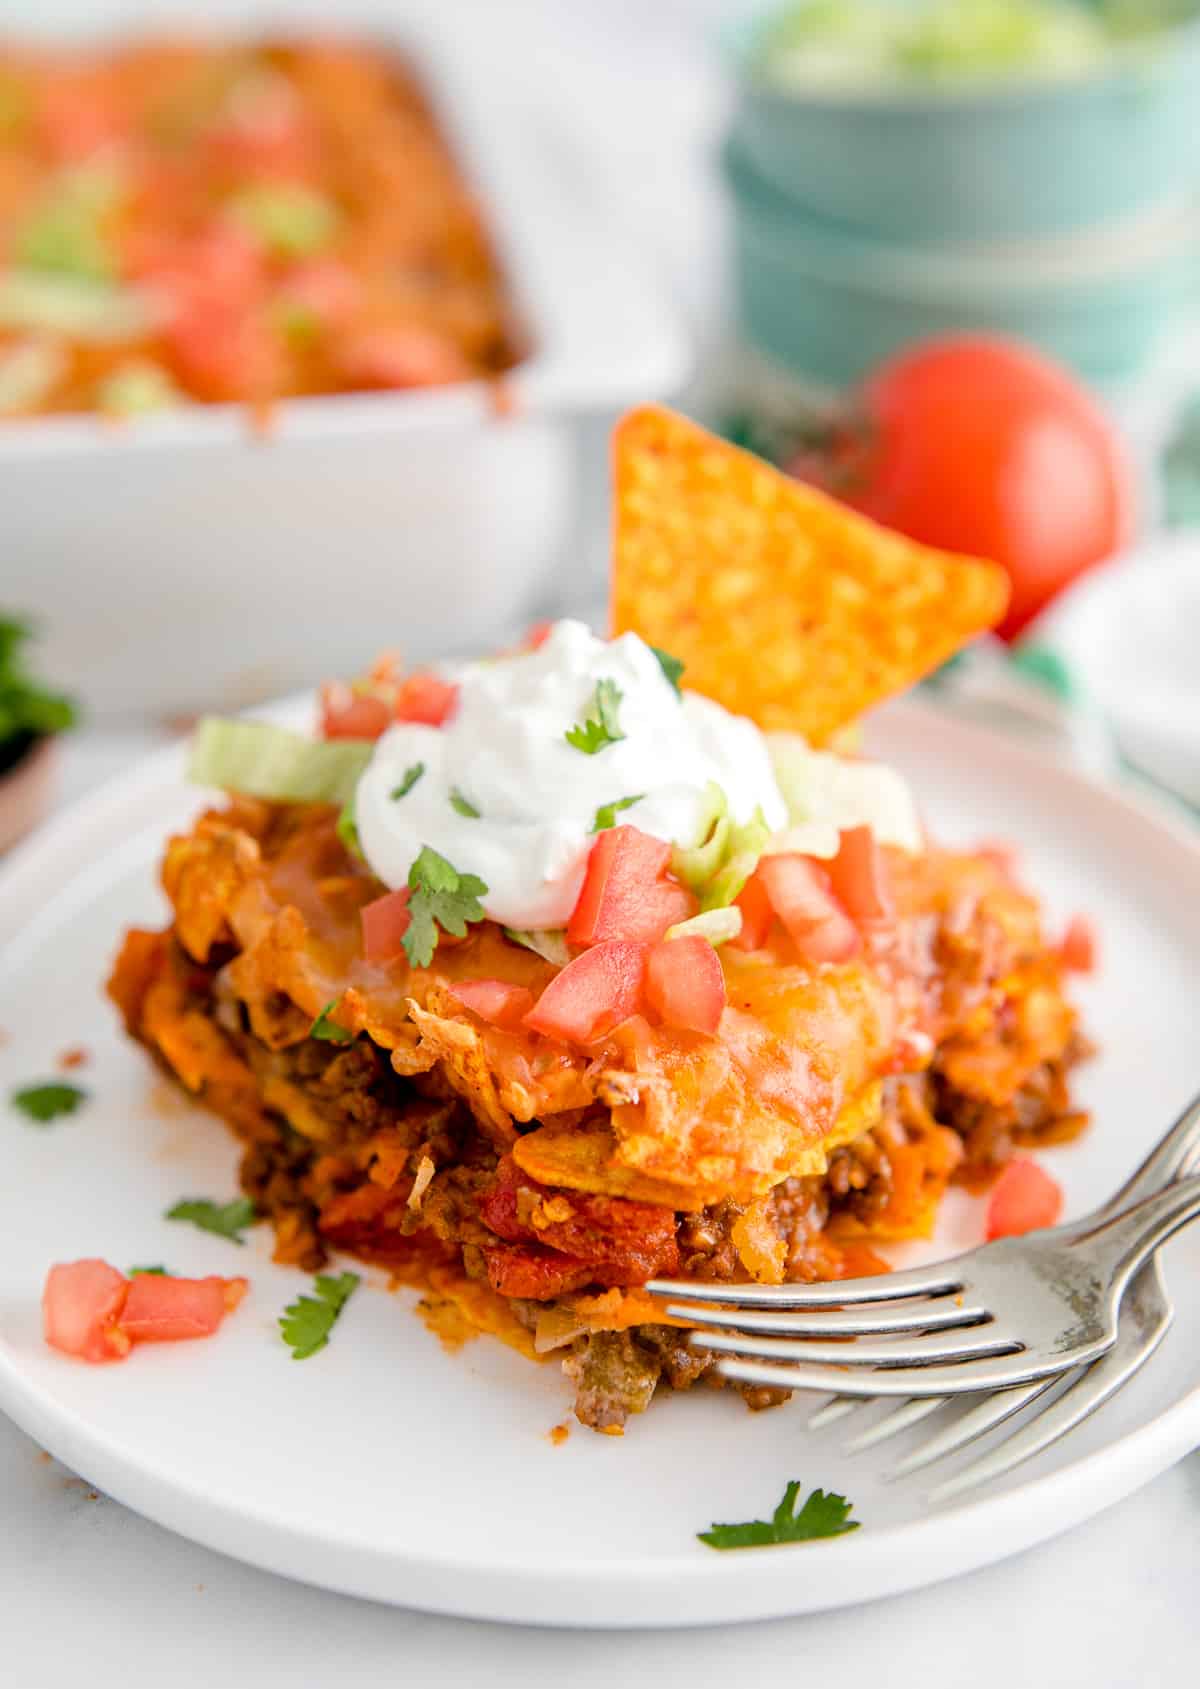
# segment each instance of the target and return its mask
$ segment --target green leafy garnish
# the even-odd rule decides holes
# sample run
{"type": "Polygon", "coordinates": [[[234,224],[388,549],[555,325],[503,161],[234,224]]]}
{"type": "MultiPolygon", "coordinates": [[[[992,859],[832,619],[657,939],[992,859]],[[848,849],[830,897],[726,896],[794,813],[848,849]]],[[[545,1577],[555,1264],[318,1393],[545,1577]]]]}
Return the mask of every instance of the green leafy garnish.
{"type": "Polygon", "coordinates": [[[309,1036],[320,1041],[326,1041],[337,1044],[348,1044],[354,1042],[357,1034],[330,1019],[331,1011],[335,1009],[340,999],[334,998],[326,1004],[313,1022],[309,1030],[309,1036]]]}
{"type": "Polygon", "coordinates": [[[698,896],[720,867],[726,854],[733,825],[728,809],[728,800],[722,786],[711,780],[706,786],[695,842],[689,846],[673,846],[671,861],[672,873],[698,896]]]}
{"type": "Polygon", "coordinates": [[[643,799],[644,793],[625,797],[600,806],[596,811],[592,826],[589,831],[593,834],[616,826],[616,814],[629,808],[643,799]]]}
{"type": "Polygon", "coordinates": [[[278,1322],[284,1340],[292,1350],[292,1359],[299,1360],[309,1358],[327,1345],[330,1333],[346,1303],[361,1281],[360,1274],[345,1272],[337,1276],[318,1275],[314,1281],[315,1296],[302,1295],[287,1307],[278,1322]]]}
{"type": "Polygon", "coordinates": [[[20,648],[29,639],[31,630],[28,624],[18,619],[0,617],[0,770],[7,765],[6,746],[13,742],[16,751],[31,739],[68,729],[76,719],[75,707],[66,697],[42,688],[26,671],[20,648]]]}
{"type": "Polygon", "coordinates": [[[514,943],[529,950],[556,966],[563,967],[573,958],[563,929],[519,929],[503,927],[504,935],[514,943]]]}
{"type": "Polygon", "coordinates": [[[390,798],[395,801],[403,798],[410,792],[426,771],[426,766],[423,762],[419,762],[407,768],[401,782],[390,791],[390,798]]]}
{"type": "Polygon", "coordinates": [[[607,746],[625,738],[619,727],[617,713],[623,694],[614,681],[606,678],[597,682],[591,712],[584,722],[566,731],[564,736],[568,744],[587,755],[594,755],[607,746]]]}
{"type": "Polygon", "coordinates": [[[361,859],[364,857],[359,836],[356,818],[355,797],[353,793],[340,810],[335,830],[337,836],[348,853],[361,859]]]}
{"type": "Polygon", "coordinates": [[[362,740],[316,740],[264,722],[207,717],[199,723],[192,740],[187,774],[189,781],[274,801],[321,802],[343,805],[351,801],[359,780],[374,751],[374,742],[362,740]]]}
{"type": "Polygon", "coordinates": [[[458,788],[452,788],[449,795],[449,799],[451,806],[458,814],[467,818],[480,818],[481,812],[461,792],[458,788]]]}
{"type": "Polygon", "coordinates": [[[769,1521],[756,1520],[735,1524],[714,1524],[708,1532],[698,1533],[699,1540],[714,1549],[723,1550],[805,1541],[839,1536],[859,1528],[859,1521],[850,1519],[853,1505],[841,1496],[818,1489],[813,1490],[797,1513],[794,1508],[800,1489],[799,1480],[792,1480],[787,1485],[782,1499],[769,1521]]]}
{"type": "Polygon", "coordinates": [[[75,1085],[59,1081],[52,1081],[15,1090],[12,1094],[11,1103],[38,1124],[45,1124],[61,1116],[75,1112],[87,1098],[88,1093],[75,1085]]]}
{"type": "Polygon", "coordinates": [[[247,1197],[240,1197],[222,1205],[206,1198],[183,1199],[168,1210],[165,1217],[169,1220],[188,1222],[203,1230],[225,1238],[239,1245],[245,1243],[241,1233],[261,1218],[253,1200],[247,1197]]]}
{"type": "Polygon", "coordinates": [[[142,1276],[171,1276],[163,1265],[158,1264],[154,1265],[143,1265],[131,1266],[127,1271],[127,1277],[142,1276]]]}
{"type": "Polygon", "coordinates": [[[700,895],[702,911],[726,906],[733,903],[756,868],[771,834],[770,828],[760,807],[756,808],[749,821],[734,824],[730,832],[722,865],[700,895]]]}
{"type": "Polygon", "coordinates": [[[149,359],[135,359],[116,368],[97,385],[96,398],[99,407],[105,414],[122,418],[146,415],[173,408],[182,402],[182,396],[167,370],[149,359]]]}
{"type": "Polygon", "coordinates": [[[259,183],[242,190],[231,203],[232,214],[278,258],[299,258],[309,256],[327,246],[335,236],[339,219],[336,206],[327,197],[300,183],[259,183]]]}
{"type": "Polygon", "coordinates": [[[478,876],[459,873],[445,858],[427,846],[423,846],[408,874],[410,922],[401,942],[410,963],[416,967],[428,966],[436,947],[438,925],[455,937],[465,936],[468,924],[484,920],[484,912],[479,900],[489,889],[478,876]]]}
{"type": "Polygon", "coordinates": [[[657,659],[665,677],[677,694],[681,696],[680,680],[685,668],[684,662],[658,647],[651,645],[650,649],[657,659]]]}

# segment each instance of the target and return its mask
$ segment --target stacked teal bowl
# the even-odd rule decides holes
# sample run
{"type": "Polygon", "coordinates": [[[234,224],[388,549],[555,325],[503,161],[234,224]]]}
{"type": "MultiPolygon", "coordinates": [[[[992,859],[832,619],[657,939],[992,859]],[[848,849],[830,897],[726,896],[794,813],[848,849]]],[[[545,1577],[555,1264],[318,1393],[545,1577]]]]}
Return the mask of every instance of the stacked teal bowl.
{"type": "Polygon", "coordinates": [[[1200,0],[1166,0],[1149,28],[1153,0],[1098,0],[1089,10],[1069,0],[805,0],[744,23],[729,42],[738,96],[722,163],[732,205],[736,285],[743,331],[753,346],[781,369],[826,385],[842,385],[912,338],[958,328],[1019,334],[1096,380],[1117,381],[1134,372],[1191,302],[1200,273],[1196,207],[1200,192],[1200,0]],[[1048,62],[1003,63],[1016,33],[1051,26],[1059,32],[1048,62]],[[1140,28],[1131,38],[1117,32],[1114,7],[1136,6],[1140,28]]]}

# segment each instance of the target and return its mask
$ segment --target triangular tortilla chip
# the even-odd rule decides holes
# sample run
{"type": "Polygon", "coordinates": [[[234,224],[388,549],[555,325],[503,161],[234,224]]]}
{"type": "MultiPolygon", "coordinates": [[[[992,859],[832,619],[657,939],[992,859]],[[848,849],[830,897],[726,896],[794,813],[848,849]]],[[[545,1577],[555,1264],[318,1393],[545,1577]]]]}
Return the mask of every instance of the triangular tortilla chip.
{"type": "Polygon", "coordinates": [[[766,728],[796,731],[818,746],[880,701],[909,687],[1004,614],[1009,592],[1006,572],[994,564],[934,550],[891,532],[664,408],[644,407],[627,414],[615,431],[615,556],[612,613],[614,635],[631,630],[685,664],[684,684],[766,728]]]}

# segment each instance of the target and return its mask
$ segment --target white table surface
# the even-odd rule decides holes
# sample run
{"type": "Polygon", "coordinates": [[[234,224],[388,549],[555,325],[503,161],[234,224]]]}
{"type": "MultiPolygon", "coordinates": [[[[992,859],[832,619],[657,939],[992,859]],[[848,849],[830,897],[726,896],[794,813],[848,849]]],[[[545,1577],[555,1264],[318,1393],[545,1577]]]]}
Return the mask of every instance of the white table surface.
{"type": "MultiPolygon", "coordinates": [[[[0,1417],[0,1683],[18,1689],[123,1689],[170,1684],[172,1689],[299,1689],[343,1682],[475,1684],[670,1685],[719,1676],[747,1686],[813,1679],[900,1689],[1041,1689],[1148,1689],[1195,1680],[1200,1628],[1200,1456],[1194,1456],[1138,1494],[1055,1542],[958,1581],[859,1609],[805,1619],[703,1632],[563,1633],[469,1623],[383,1608],[286,1583],[173,1537],[91,1490],[0,1417]]],[[[496,53],[515,43],[538,59],[544,87],[554,89],[613,199],[677,280],[680,300],[703,341],[717,314],[719,207],[702,160],[721,102],[702,34],[719,0],[440,0],[469,16],[473,27],[500,27],[496,53]]],[[[136,759],[157,739],[149,729],[79,735],[64,759],[63,797],[77,795],[136,759]]],[[[63,1],[63,10],[104,11],[63,1]]],[[[214,0],[210,12],[241,10],[214,0]]]]}

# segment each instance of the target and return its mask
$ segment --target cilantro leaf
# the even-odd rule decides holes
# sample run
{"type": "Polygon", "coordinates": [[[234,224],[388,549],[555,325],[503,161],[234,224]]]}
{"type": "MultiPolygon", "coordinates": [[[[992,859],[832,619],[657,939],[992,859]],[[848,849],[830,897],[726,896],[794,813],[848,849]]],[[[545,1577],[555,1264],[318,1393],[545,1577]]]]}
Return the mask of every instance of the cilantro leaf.
{"type": "Polygon", "coordinates": [[[452,788],[449,795],[449,799],[451,806],[458,814],[467,818],[480,818],[481,812],[461,792],[458,788],[452,788]]]}
{"type": "Polygon", "coordinates": [[[205,1198],[182,1199],[168,1210],[165,1217],[169,1220],[189,1222],[201,1229],[225,1238],[239,1245],[244,1243],[241,1232],[255,1223],[260,1217],[255,1203],[249,1197],[240,1197],[222,1205],[205,1198]]]}
{"type": "Polygon", "coordinates": [[[361,1281],[360,1274],[345,1272],[335,1277],[320,1274],[314,1281],[315,1296],[302,1295],[287,1307],[278,1322],[284,1340],[292,1350],[292,1359],[299,1360],[309,1358],[327,1345],[330,1333],[346,1303],[361,1281]]]}
{"type": "Polygon", "coordinates": [[[479,900],[489,889],[476,875],[460,874],[443,856],[424,845],[408,874],[410,923],[400,942],[410,962],[415,968],[428,966],[436,947],[438,926],[457,938],[466,935],[467,924],[484,920],[484,912],[479,900]]]}
{"type": "Polygon", "coordinates": [[[591,712],[584,722],[566,731],[564,736],[568,744],[587,755],[594,755],[608,745],[623,740],[625,736],[619,727],[617,712],[624,694],[612,679],[605,678],[597,682],[591,712]]]}
{"type": "Polygon", "coordinates": [[[11,1102],[37,1124],[45,1124],[63,1115],[68,1115],[76,1111],[88,1097],[88,1093],[80,1087],[62,1081],[50,1081],[16,1090],[12,1093],[11,1102]]]}
{"type": "Polygon", "coordinates": [[[172,1276],[163,1265],[138,1265],[128,1268],[126,1277],[143,1276],[172,1276]]]}
{"type": "Polygon", "coordinates": [[[353,795],[344,805],[339,815],[336,827],[336,834],[349,854],[362,859],[364,854],[362,850],[357,827],[354,799],[353,795]]]}
{"type": "Polygon", "coordinates": [[[801,1483],[793,1479],[787,1485],[783,1496],[770,1521],[755,1520],[737,1524],[713,1524],[708,1532],[698,1533],[699,1540],[714,1549],[723,1550],[805,1541],[839,1536],[859,1528],[859,1521],[850,1519],[853,1505],[842,1496],[817,1489],[811,1492],[798,1512],[794,1510],[801,1483]]]}
{"type": "Polygon", "coordinates": [[[390,791],[391,800],[400,800],[410,792],[425,772],[426,766],[423,762],[419,762],[407,768],[401,782],[390,791]]]}
{"type": "Polygon", "coordinates": [[[684,662],[652,644],[650,648],[657,659],[665,677],[677,694],[681,696],[680,680],[685,668],[684,662]]]}
{"type": "Polygon", "coordinates": [[[309,1030],[309,1036],[320,1041],[326,1041],[337,1044],[348,1044],[354,1042],[357,1034],[330,1019],[331,1011],[337,1006],[340,999],[336,997],[327,1003],[313,1022],[309,1030]]]}
{"type": "Polygon", "coordinates": [[[616,814],[629,808],[641,800],[646,794],[636,794],[600,806],[597,810],[589,833],[594,834],[616,826],[616,814]]]}

